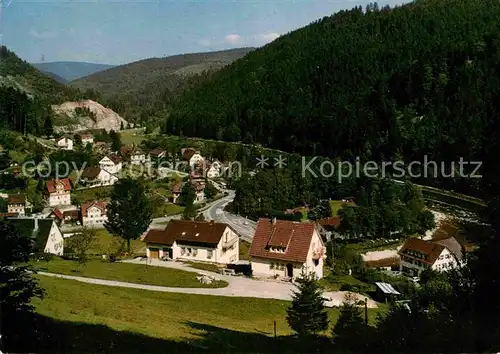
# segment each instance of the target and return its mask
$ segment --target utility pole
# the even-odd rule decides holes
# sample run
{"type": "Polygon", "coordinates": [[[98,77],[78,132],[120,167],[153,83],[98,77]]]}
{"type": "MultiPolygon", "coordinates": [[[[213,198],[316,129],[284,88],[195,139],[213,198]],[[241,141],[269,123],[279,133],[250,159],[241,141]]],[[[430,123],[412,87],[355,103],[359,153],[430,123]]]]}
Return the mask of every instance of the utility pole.
{"type": "Polygon", "coordinates": [[[277,336],[277,327],[276,320],[274,320],[274,337],[276,340],[277,336]]]}

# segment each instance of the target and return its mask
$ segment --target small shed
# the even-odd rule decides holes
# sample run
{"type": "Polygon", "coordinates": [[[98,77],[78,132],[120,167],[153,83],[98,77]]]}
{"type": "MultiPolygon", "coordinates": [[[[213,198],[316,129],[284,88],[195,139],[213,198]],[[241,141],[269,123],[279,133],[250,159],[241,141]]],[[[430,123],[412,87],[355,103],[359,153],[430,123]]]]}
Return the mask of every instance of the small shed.
{"type": "Polygon", "coordinates": [[[375,282],[376,288],[376,296],[378,300],[384,302],[388,302],[388,300],[394,300],[398,298],[401,294],[401,293],[396,290],[391,284],[387,283],[379,282],[375,282]]]}

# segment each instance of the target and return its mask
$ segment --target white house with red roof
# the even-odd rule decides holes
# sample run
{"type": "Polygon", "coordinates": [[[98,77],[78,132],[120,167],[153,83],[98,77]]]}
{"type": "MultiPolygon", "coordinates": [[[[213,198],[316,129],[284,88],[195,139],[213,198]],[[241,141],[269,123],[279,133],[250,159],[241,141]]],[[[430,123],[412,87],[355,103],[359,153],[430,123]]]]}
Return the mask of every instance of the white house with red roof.
{"type": "Polygon", "coordinates": [[[309,273],[314,273],[317,279],[323,278],[323,264],[326,257],[326,249],[321,238],[317,227],[315,223],[305,223],[282,220],[270,219],[261,218],[258,222],[249,253],[251,261],[252,272],[255,277],[277,277],[293,279],[301,275],[302,272],[309,273]]]}
{"type": "Polygon", "coordinates": [[[72,189],[71,181],[67,178],[63,178],[65,179],[51,180],[47,182],[47,190],[48,194],[47,197],[47,201],[50,207],[53,207],[63,205],[71,205],[71,198],[70,194],[72,189]]]}
{"type": "Polygon", "coordinates": [[[102,201],[94,201],[88,202],[83,204],[81,208],[82,224],[84,226],[102,226],[108,220],[107,213],[107,204],[102,201]]]}

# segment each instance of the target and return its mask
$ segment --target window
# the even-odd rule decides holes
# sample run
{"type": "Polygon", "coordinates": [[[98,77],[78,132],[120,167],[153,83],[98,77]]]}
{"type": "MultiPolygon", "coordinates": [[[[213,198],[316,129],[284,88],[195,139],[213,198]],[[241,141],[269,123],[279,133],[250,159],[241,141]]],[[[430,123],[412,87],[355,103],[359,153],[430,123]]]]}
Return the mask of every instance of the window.
{"type": "Polygon", "coordinates": [[[186,253],[186,249],[184,248],[185,247],[181,248],[181,255],[184,255],[186,253]]]}
{"type": "Polygon", "coordinates": [[[275,268],[275,264],[273,262],[269,264],[271,265],[269,266],[271,270],[275,268]]]}
{"type": "Polygon", "coordinates": [[[318,266],[319,262],[319,260],[318,259],[314,259],[313,262],[315,266],[318,266]]]}
{"type": "Polygon", "coordinates": [[[213,257],[213,252],[212,250],[208,250],[207,253],[207,258],[210,259],[213,257]]]}
{"type": "Polygon", "coordinates": [[[198,252],[198,250],[197,249],[193,249],[193,253],[192,254],[195,258],[197,256],[198,252]]]}

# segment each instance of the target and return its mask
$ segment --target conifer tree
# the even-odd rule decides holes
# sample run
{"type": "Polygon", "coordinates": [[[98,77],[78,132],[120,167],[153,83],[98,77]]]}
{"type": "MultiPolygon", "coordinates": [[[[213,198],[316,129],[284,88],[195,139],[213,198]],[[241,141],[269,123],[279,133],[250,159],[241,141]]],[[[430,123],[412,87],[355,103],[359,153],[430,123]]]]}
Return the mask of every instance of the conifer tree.
{"type": "Polygon", "coordinates": [[[287,310],[287,321],[290,327],[300,336],[313,335],[328,328],[328,315],[324,308],[324,301],[322,297],[322,291],[313,274],[302,273],[301,277],[297,280],[298,284],[298,290],[294,292],[293,297],[292,304],[287,310]]]}

